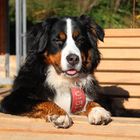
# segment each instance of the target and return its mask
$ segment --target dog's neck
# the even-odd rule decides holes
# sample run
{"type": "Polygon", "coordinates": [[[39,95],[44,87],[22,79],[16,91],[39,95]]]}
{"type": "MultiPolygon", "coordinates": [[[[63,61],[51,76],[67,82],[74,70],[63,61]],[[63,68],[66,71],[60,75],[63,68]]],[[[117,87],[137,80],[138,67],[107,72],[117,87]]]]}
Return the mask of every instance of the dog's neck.
{"type": "Polygon", "coordinates": [[[66,77],[62,74],[58,74],[53,66],[49,66],[48,70],[47,71],[47,75],[45,83],[47,83],[50,87],[54,89],[58,89],[63,87],[68,88],[70,88],[74,86],[77,86],[81,88],[81,87],[85,87],[86,84],[92,80],[93,80],[93,76],[91,74],[85,75],[80,75],[82,76],[72,78],[66,77]]]}
{"type": "MultiPolygon", "coordinates": [[[[45,83],[48,83],[45,85],[49,85],[50,89],[51,88],[56,90],[52,90],[56,92],[53,101],[58,105],[69,113],[71,113],[72,96],[71,90],[75,87],[80,89],[80,88],[85,89],[89,87],[89,86],[86,85],[90,85],[92,80],[93,80],[93,79],[92,75],[88,75],[85,77],[73,78],[64,77],[63,75],[59,75],[56,71],[53,66],[51,66],[48,68],[47,75],[45,83]]],[[[86,93],[84,93],[86,97],[86,101],[85,105],[90,99],[86,96],[86,93]]],[[[84,111],[84,108],[83,109],[84,111]]]]}

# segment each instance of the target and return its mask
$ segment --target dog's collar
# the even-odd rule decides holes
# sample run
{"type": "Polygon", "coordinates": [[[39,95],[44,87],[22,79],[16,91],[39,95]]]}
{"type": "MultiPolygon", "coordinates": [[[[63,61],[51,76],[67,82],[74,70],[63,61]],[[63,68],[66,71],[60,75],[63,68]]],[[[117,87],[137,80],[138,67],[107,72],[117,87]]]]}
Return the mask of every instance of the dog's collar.
{"type": "Polygon", "coordinates": [[[71,113],[75,113],[80,111],[84,108],[86,101],[86,97],[84,91],[81,87],[75,86],[71,88],[71,113]]]}

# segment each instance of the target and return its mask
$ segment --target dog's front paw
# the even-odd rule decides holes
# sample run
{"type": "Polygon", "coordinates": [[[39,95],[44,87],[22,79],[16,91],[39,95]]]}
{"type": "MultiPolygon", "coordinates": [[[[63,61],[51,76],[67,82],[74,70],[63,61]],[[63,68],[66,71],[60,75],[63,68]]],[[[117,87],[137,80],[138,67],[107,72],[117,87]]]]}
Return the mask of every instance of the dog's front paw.
{"type": "Polygon", "coordinates": [[[50,122],[52,122],[56,128],[69,128],[73,123],[72,119],[66,114],[67,115],[54,115],[48,116],[49,123],[50,122]]]}
{"type": "Polygon", "coordinates": [[[93,109],[89,112],[88,116],[88,120],[90,124],[96,124],[94,125],[104,124],[104,125],[109,123],[111,120],[111,116],[110,112],[109,112],[103,108],[101,107],[96,107],[92,108],[93,109]]]}

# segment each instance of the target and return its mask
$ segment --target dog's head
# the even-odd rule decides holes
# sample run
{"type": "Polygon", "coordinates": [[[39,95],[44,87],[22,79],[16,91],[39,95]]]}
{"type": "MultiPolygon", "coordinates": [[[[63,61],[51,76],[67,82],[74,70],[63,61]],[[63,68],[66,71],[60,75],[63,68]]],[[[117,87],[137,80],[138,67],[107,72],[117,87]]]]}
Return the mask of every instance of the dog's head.
{"type": "Polygon", "coordinates": [[[58,74],[60,74],[64,75],[68,77],[76,77],[80,75],[81,74],[88,74],[92,73],[97,66],[100,61],[100,53],[97,47],[97,43],[98,39],[102,41],[104,37],[104,33],[103,29],[88,17],[89,16],[84,16],[76,17],[72,17],[54,18],[50,18],[38,25],[32,30],[31,34],[33,34],[35,40],[32,42],[34,49],[37,49],[37,52],[44,55],[45,63],[46,61],[47,65],[52,65],[55,69],[58,74]]]}

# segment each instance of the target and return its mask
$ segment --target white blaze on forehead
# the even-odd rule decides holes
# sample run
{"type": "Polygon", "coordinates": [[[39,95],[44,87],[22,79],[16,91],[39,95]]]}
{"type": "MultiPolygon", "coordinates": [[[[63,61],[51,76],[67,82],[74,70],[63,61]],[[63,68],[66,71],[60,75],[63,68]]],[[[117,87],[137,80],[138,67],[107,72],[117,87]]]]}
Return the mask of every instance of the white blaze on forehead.
{"type": "Polygon", "coordinates": [[[73,31],[72,20],[69,18],[67,18],[66,21],[66,30],[67,40],[66,40],[64,48],[62,50],[61,65],[63,71],[68,70],[67,66],[68,64],[66,57],[70,54],[77,54],[75,55],[79,56],[79,60],[80,60],[78,64],[76,65],[75,69],[80,70],[81,68],[82,62],[81,55],[80,51],[76,45],[74,40],[72,36],[73,31]]]}
{"type": "Polygon", "coordinates": [[[73,40],[72,37],[72,26],[71,19],[67,19],[67,44],[68,42],[73,40]]]}

